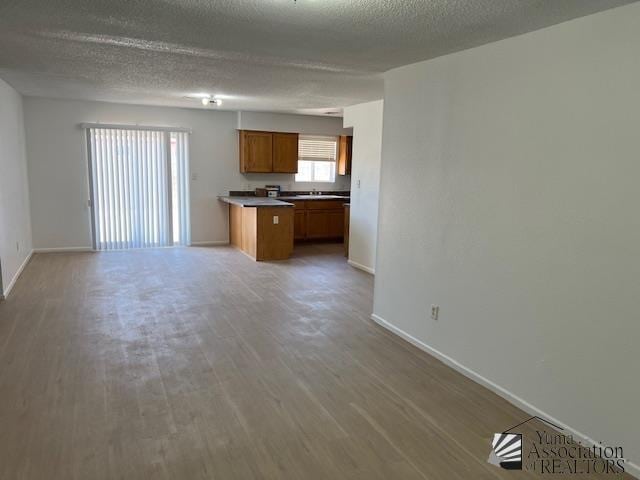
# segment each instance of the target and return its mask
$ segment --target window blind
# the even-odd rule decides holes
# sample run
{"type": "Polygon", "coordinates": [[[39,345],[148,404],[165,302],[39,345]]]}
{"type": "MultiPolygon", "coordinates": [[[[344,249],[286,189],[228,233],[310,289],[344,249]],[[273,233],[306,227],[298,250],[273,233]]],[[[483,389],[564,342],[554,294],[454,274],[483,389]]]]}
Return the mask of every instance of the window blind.
{"type": "Polygon", "coordinates": [[[299,160],[304,161],[324,161],[335,162],[337,157],[337,141],[336,137],[328,136],[299,136],[299,160]]]}

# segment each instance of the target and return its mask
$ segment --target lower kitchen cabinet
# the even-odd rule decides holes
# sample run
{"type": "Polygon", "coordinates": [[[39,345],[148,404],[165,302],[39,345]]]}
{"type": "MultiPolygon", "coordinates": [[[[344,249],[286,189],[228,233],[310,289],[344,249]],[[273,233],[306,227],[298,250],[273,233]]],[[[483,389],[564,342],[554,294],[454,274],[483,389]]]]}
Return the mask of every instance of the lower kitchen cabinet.
{"type": "Polygon", "coordinates": [[[296,210],[294,217],[294,240],[302,240],[306,238],[306,213],[303,208],[303,210],[296,210]]]}
{"type": "Polygon", "coordinates": [[[345,257],[349,257],[349,242],[350,220],[350,204],[345,204],[344,209],[344,244],[345,254],[344,252],[345,257]]]}
{"type": "Polygon", "coordinates": [[[314,239],[327,238],[329,237],[328,218],[328,212],[323,210],[308,210],[306,213],[306,239],[314,239]]]}
{"type": "Polygon", "coordinates": [[[294,226],[294,236],[295,240],[310,240],[333,239],[339,239],[344,237],[344,209],[341,202],[329,201],[308,201],[306,202],[294,202],[296,206],[294,226]]]}
{"type": "Polygon", "coordinates": [[[339,238],[344,236],[344,210],[342,206],[339,210],[333,210],[327,212],[328,237],[333,238],[339,238]]]}

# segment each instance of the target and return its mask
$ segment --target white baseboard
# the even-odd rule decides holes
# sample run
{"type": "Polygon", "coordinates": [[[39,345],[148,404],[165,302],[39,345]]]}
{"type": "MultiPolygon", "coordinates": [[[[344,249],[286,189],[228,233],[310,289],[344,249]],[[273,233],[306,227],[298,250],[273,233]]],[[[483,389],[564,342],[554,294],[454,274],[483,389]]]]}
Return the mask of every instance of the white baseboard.
{"type": "Polygon", "coordinates": [[[91,247],[57,247],[55,248],[37,248],[32,251],[35,253],[55,253],[76,252],[92,252],[95,250],[91,247]]]}
{"type": "Polygon", "coordinates": [[[30,260],[34,252],[35,251],[31,250],[23,262],[20,266],[12,279],[8,285],[4,290],[4,292],[0,292],[2,299],[6,299],[12,290],[19,277],[30,260]]]}
{"type": "MultiPolygon", "coordinates": [[[[523,410],[531,416],[540,416],[558,425],[572,434],[574,438],[586,445],[602,445],[590,437],[568,425],[531,404],[511,392],[479,374],[471,369],[461,364],[447,355],[421,341],[375,314],[371,314],[371,319],[381,326],[402,338],[416,347],[434,357],[455,370],[497,394],[517,407],[523,410]]],[[[635,477],[640,479],[640,466],[630,461],[625,461],[625,468],[626,472],[635,477]]]]}
{"type": "Polygon", "coordinates": [[[196,247],[201,246],[214,246],[229,245],[229,241],[219,240],[217,241],[206,241],[192,242],[191,245],[196,247]]]}
{"type": "Polygon", "coordinates": [[[348,264],[352,266],[353,267],[366,272],[372,275],[375,275],[375,270],[371,268],[364,265],[358,263],[352,260],[348,260],[348,264]]]}

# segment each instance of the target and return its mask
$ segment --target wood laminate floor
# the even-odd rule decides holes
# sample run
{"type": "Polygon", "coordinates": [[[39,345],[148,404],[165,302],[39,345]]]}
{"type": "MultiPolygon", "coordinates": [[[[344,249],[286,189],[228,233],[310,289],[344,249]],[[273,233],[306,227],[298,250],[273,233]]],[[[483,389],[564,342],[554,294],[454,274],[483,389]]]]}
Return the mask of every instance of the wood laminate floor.
{"type": "Polygon", "coordinates": [[[173,479],[409,479],[501,479],[538,478],[528,472],[508,472],[487,464],[492,434],[526,419],[527,414],[371,322],[373,277],[347,266],[341,245],[298,246],[293,260],[258,264],[230,247],[146,250],[107,253],[39,254],[33,257],[7,301],[0,303],[0,479],[173,479]]]}

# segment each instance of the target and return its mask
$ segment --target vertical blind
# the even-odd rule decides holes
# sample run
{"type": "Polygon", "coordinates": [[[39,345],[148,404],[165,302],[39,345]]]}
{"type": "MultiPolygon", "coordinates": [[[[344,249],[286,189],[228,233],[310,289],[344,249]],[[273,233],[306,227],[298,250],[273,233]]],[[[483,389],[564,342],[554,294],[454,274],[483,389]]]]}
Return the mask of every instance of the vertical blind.
{"type": "Polygon", "coordinates": [[[190,211],[189,168],[189,134],[186,132],[171,132],[172,147],[171,152],[172,160],[173,188],[174,227],[173,243],[184,245],[191,245],[190,211]]]}
{"type": "Polygon", "coordinates": [[[188,133],[177,132],[107,128],[88,128],[88,136],[91,172],[94,241],[96,250],[105,250],[169,246],[175,243],[187,244],[189,240],[188,161],[188,133]],[[179,228],[173,229],[174,220],[179,222],[179,228]],[[172,205],[175,197],[178,202],[175,210],[172,205]],[[178,232],[179,238],[174,240],[174,231],[178,232]]]}

